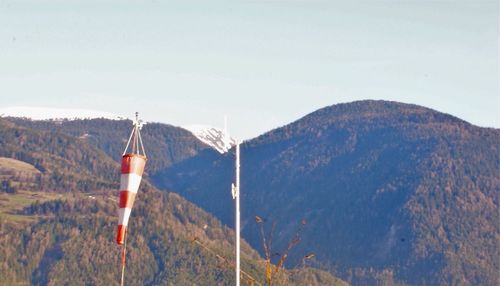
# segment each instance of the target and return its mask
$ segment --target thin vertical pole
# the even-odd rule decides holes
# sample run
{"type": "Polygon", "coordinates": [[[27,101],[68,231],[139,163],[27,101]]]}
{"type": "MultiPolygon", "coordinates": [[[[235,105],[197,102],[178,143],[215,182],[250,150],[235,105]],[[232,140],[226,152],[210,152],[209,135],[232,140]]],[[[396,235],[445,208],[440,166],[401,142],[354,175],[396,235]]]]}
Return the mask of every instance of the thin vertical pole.
{"type": "Polygon", "coordinates": [[[229,149],[230,149],[229,142],[227,124],[227,115],[225,115],[224,118],[224,146],[229,149]]]}
{"type": "Polygon", "coordinates": [[[128,234],[127,236],[128,231],[126,229],[125,234],[125,240],[122,251],[122,261],[121,259],[122,266],[121,277],[121,281],[120,285],[123,286],[124,286],[124,276],[126,260],[126,250],[127,240],[128,234]]]}
{"type": "Polygon", "coordinates": [[[240,286],[240,142],[237,142],[236,149],[236,203],[236,219],[235,223],[236,239],[236,286],[240,286]]]}
{"type": "Polygon", "coordinates": [[[138,137],[139,129],[139,125],[138,112],[136,112],[135,115],[135,121],[134,125],[135,131],[135,144],[136,150],[135,148],[134,153],[139,153],[139,135],[138,137]]]}

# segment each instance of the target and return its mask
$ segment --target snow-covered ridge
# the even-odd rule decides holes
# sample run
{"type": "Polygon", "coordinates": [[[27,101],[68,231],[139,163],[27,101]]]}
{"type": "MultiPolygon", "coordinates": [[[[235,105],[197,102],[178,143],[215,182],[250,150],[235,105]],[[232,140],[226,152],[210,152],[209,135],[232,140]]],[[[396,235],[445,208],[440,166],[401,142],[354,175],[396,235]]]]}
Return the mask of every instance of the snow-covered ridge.
{"type": "MultiPolygon", "coordinates": [[[[14,107],[0,108],[0,117],[12,117],[29,118],[33,120],[68,120],[87,119],[102,118],[116,120],[129,119],[113,113],[86,109],[75,109],[53,108],[37,107],[18,106],[14,107]]],[[[222,154],[226,152],[236,144],[236,140],[225,135],[224,131],[215,127],[204,125],[192,125],[183,127],[192,133],[201,141],[210,146],[222,154]]],[[[83,138],[89,135],[83,134],[83,138]]]]}
{"type": "Polygon", "coordinates": [[[236,145],[236,140],[225,134],[223,130],[215,127],[204,125],[191,125],[182,127],[186,129],[192,133],[201,141],[210,146],[222,154],[227,152],[232,146],[236,145]]]}
{"type": "Polygon", "coordinates": [[[29,118],[35,120],[51,120],[66,119],[71,120],[80,119],[84,119],[103,118],[117,120],[126,118],[120,116],[112,113],[87,109],[71,109],[55,108],[35,107],[18,106],[14,107],[0,108],[0,117],[22,117],[29,118]]]}

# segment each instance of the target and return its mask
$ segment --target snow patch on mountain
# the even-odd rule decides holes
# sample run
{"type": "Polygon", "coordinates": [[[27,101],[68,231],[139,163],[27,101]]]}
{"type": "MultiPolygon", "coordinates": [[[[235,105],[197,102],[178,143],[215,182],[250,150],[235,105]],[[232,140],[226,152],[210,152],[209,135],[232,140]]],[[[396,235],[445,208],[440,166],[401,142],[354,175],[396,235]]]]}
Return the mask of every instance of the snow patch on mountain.
{"type": "Polygon", "coordinates": [[[84,119],[103,118],[117,120],[126,118],[120,116],[109,112],[98,111],[94,110],[84,109],[73,109],[53,108],[37,107],[18,106],[14,107],[0,108],[0,117],[18,117],[29,118],[33,120],[59,120],[66,119],[71,120],[80,119],[84,119]]]}
{"type": "Polygon", "coordinates": [[[236,145],[236,140],[227,135],[224,131],[218,128],[210,126],[204,125],[191,125],[182,127],[190,131],[194,135],[201,141],[206,144],[210,146],[222,154],[228,152],[230,148],[236,145]]]}
{"type": "MultiPolygon", "coordinates": [[[[74,109],[54,108],[38,107],[16,106],[14,107],[0,108],[0,117],[11,117],[28,118],[34,120],[66,120],[89,119],[102,118],[115,120],[130,119],[113,113],[86,109],[74,109]]],[[[183,127],[192,133],[201,141],[210,146],[222,154],[228,151],[232,147],[236,145],[236,140],[226,135],[222,129],[206,125],[191,125],[183,127]]],[[[87,137],[89,135],[84,133],[83,137],[87,137]]]]}

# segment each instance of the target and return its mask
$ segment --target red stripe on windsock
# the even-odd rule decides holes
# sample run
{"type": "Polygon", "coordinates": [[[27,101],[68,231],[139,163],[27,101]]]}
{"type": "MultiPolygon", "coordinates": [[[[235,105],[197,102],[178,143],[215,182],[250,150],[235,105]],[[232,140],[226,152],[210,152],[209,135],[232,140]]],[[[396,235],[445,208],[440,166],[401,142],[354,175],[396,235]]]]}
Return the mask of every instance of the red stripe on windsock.
{"type": "Polygon", "coordinates": [[[127,229],[127,227],[120,224],[119,226],[118,224],[118,229],[117,236],[116,240],[117,244],[121,245],[124,244],[125,236],[127,229]]]}
{"type": "Polygon", "coordinates": [[[125,191],[120,191],[120,195],[119,208],[129,208],[131,209],[134,203],[136,195],[136,193],[124,190],[125,191]]]}
{"type": "MultiPolygon", "coordinates": [[[[129,214],[135,200],[139,180],[135,185],[130,183],[129,178],[125,178],[128,181],[123,181],[120,183],[123,184],[126,182],[127,186],[121,186],[126,189],[120,191],[120,201],[119,206],[120,210],[119,212],[122,216],[121,221],[119,221],[117,236],[116,240],[119,245],[125,244],[124,243],[127,230],[127,226],[123,226],[128,223],[129,214]],[[134,190],[129,189],[132,187],[134,190]]],[[[127,177],[131,177],[126,174],[135,174],[141,177],[144,171],[145,164],[147,159],[145,156],[137,154],[126,154],[122,156],[121,172],[122,176],[122,180],[124,180],[124,175],[127,177]]]]}
{"type": "Polygon", "coordinates": [[[124,174],[134,173],[140,176],[142,176],[147,158],[145,156],[137,154],[125,154],[122,158],[121,173],[124,174]]]}

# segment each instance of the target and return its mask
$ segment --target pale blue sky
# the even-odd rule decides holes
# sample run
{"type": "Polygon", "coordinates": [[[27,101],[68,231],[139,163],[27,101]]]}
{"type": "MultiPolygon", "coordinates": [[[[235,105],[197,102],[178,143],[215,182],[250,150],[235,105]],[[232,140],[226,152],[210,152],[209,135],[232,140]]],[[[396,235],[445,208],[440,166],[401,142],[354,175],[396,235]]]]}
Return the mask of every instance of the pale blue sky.
{"type": "Polygon", "coordinates": [[[415,0],[385,1],[150,1],[37,0],[30,1],[0,0],[0,107],[31,106],[95,109],[129,116],[137,109],[148,120],[180,125],[203,124],[222,126],[224,113],[229,115],[232,135],[246,139],[288,123],[319,108],[336,103],[367,99],[384,99],[418,104],[452,114],[480,126],[500,128],[499,62],[499,1],[472,0],[438,1],[415,0]]]}

